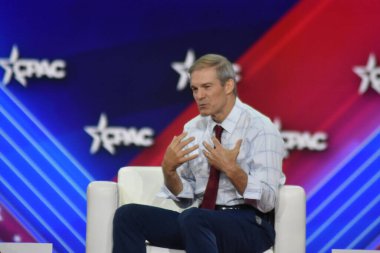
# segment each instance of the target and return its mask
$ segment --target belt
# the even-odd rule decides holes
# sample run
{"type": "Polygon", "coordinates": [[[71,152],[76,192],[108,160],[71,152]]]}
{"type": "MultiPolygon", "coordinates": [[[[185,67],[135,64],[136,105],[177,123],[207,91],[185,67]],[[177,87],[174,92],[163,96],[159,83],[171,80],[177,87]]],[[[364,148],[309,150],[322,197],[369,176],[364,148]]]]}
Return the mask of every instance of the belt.
{"type": "Polygon", "coordinates": [[[254,211],[256,215],[257,216],[264,220],[268,222],[273,226],[274,226],[274,220],[275,214],[274,210],[271,211],[267,213],[263,213],[254,207],[250,205],[242,204],[238,205],[229,206],[221,205],[217,205],[215,206],[215,210],[223,210],[221,211],[230,210],[245,210],[249,209],[254,211]]]}
{"type": "Polygon", "coordinates": [[[240,204],[240,205],[227,206],[223,205],[217,205],[215,206],[215,210],[238,210],[249,209],[253,209],[255,208],[249,205],[240,204]]]}

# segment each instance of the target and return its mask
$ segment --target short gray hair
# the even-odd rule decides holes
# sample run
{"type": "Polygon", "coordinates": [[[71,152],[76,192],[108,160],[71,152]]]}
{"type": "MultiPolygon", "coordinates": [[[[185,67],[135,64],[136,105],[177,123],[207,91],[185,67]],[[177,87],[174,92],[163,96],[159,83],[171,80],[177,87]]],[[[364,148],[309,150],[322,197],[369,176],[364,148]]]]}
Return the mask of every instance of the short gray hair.
{"type": "Polygon", "coordinates": [[[191,75],[195,70],[199,70],[204,68],[215,67],[218,79],[220,80],[222,85],[224,86],[227,81],[231,79],[233,80],[234,84],[234,88],[233,93],[237,96],[236,77],[235,72],[231,63],[228,59],[221,55],[213,54],[206,54],[195,61],[189,69],[189,73],[190,77],[191,75]]]}

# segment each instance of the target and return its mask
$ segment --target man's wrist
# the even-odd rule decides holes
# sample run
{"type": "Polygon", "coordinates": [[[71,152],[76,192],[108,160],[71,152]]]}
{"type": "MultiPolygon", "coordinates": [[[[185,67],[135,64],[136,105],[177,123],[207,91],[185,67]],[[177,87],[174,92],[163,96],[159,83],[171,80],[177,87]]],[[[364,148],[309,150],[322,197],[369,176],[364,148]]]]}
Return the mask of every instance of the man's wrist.
{"type": "Polygon", "coordinates": [[[174,178],[178,176],[178,175],[174,169],[174,171],[170,170],[171,171],[163,170],[164,177],[167,178],[174,178]]]}
{"type": "Polygon", "coordinates": [[[169,167],[168,167],[164,165],[160,166],[162,167],[162,170],[165,176],[174,176],[178,173],[176,173],[176,168],[172,167],[173,168],[169,167]]]}
{"type": "Polygon", "coordinates": [[[173,195],[177,196],[182,190],[183,185],[176,171],[171,170],[167,171],[163,170],[164,178],[164,183],[167,188],[171,191],[173,195]]]}
{"type": "Polygon", "coordinates": [[[236,165],[229,167],[228,170],[225,171],[226,176],[227,176],[235,187],[239,194],[243,195],[244,192],[246,188],[248,181],[248,176],[246,172],[237,164],[236,165]]]}
{"type": "Polygon", "coordinates": [[[234,178],[236,175],[236,174],[240,172],[240,170],[242,170],[239,165],[235,163],[236,164],[232,164],[228,166],[226,166],[224,171],[227,177],[230,179],[234,178]]]}
{"type": "Polygon", "coordinates": [[[175,169],[174,167],[169,165],[165,162],[164,161],[161,163],[161,167],[163,171],[165,174],[174,172],[176,171],[176,167],[175,169]]]}

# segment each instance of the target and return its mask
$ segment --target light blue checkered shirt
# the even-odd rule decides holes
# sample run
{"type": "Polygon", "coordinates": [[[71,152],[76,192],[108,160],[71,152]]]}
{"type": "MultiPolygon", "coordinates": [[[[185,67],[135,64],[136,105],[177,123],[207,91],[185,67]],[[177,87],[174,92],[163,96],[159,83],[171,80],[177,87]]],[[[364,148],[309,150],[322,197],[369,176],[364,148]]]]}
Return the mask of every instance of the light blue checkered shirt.
{"type": "MultiPolygon", "coordinates": [[[[263,212],[267,212],[273,209],[276,205],[279,187],[285,183],[285,177],[282,171],[282,160],[285,153],[284,142],[277,128],[272,123],[269,118],[237,99],[231,112],[221,124],[224,130],[221,141],[223,146],[228,149],[232,149],[240,138],[243,140],[237,160],[238,164],[248,174],[248,183],[243,195],[239,194],[233,185],[224,173],[220,173],[220,178],[216,204],[219,205],[234,205],[248,203],[253,205],[263,212]]],[[[208,180],[210,167],[207,160],[202,151],[205,149],[202,143],[204,141],[212,144],[211,138],[216,124],[209,115],[208,117],[197,116],[184,126],[184,131],[188,133],[188,137],[194,136],[196,140],[189,144],[187,148],[197,144],[199,145],[199,149],[190,154],[199,153],[198,157],[178,167],[177,171],[183,183],[183,190],[176,196],[171,193],[165,185],[158,194],[158,196],[174,199],[180,207],[186,207],[196,202],[201,203],[208,180]]]]}

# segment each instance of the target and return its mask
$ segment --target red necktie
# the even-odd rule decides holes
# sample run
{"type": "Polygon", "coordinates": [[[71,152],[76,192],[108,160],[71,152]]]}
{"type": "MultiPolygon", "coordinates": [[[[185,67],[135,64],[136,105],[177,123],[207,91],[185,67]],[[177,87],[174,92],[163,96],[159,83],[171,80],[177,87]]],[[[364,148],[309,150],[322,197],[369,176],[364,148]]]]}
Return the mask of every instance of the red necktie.
{"type": "MultiPolygon", "coordinates": [[[[211,166],[210,169],[210,173],[209,178],[204,195],[203,201],[202,202],[200,206],[201,208],[210,209],[214,209],[215,207],[218,189],[220,171],[213,166],[211,166]]],[[[221,142],[221,136],[223,129],[220,125],[216,125],[214,129],[216,138],[221,142]]]]}

